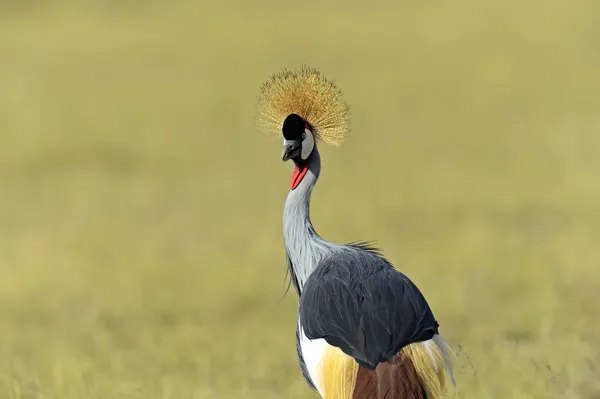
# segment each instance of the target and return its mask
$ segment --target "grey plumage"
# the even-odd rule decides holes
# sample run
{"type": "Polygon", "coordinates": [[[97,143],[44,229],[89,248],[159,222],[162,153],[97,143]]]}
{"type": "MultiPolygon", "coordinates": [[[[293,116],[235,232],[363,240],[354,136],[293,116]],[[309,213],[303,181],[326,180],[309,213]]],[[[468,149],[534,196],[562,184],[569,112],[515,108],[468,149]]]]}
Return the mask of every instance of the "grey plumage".
{"type": "Polygon", "coordinates": [[[308,171],[300,184],[296,189],[289,192],[284,208],[283,229],[288,266],[290,270],[292,280],[300,294],[307,279],[317,266],[318,262],[325,256],[335,250],[337,246],[322,239],[316,232],[310,219],[310,200],[313,189],[320,174],[321,166],[320,155],[316,147],[308,160],[308,171]]]}

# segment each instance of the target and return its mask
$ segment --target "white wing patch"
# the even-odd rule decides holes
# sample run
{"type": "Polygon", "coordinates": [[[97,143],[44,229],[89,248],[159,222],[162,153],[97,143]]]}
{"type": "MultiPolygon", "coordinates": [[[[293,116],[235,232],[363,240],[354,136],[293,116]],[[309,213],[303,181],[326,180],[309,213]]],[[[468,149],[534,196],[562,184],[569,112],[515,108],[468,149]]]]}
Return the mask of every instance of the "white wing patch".
{"type": "Polygon", "coordinates": [[[318,373],[318,367],[326,350],[330,345],[323,339],[310,340],[305,334],[301,326],[300,327],[300,344],[304,361],[310,377],[313,384],[317,389],[323,398],[324,393],[321,384],[321,379],[318,373]]]}

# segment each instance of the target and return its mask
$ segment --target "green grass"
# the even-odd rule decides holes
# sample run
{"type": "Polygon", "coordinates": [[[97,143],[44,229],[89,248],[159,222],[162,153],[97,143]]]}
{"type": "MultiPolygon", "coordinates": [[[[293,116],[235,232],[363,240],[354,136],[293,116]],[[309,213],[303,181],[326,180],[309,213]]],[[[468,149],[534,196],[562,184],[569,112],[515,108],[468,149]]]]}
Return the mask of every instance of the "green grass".
{"type": "Polygon", "coordinates": [[[457,398],[600,398],[600,244],[600,94],[600,6],[596,1],[412,2],[345,2],[337,5],[310,0],[300,3],[274,1],[225,3],[158,1],[0,2],[0,398],[262,398],[313,398],[298,369],[294,343],[295,293],[283,298],[285,267],[280,221],[291,169],[280,161],[280,140],[266,140],[254,131],[253,106],[259,85],[274,71],[307,62],[337,80],[353,109],[353,130],[343,150],[323,149],[323,175],[313,197],[313,220],[320,234],[335,242],[375,239],[393,263],[415,281],[428,298],[445,336],[458,352],[457,398]]]}

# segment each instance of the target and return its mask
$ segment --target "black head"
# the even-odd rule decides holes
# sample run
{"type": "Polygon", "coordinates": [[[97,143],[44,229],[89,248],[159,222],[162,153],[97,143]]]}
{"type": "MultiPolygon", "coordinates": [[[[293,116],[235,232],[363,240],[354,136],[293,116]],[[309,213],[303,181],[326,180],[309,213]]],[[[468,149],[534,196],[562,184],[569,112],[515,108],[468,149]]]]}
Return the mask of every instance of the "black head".
{"type": "Polygon", "coordinates": [[[285,119],[282,127],[282,131],[284,138],[284,148],[282,158],[284,162],[292,158],[296,163],[307,160],[315,147],[315,143],[311,127],[303,118],[296,114],[290,114],[285,119]]]}
{"type": "Polygon", "coordinates": [[[305,121],[297,114],[289,114],[286,118],[283,124],[282,131],[283,135],[286,140],[301,140],[303,133],[304,135],[306,125],[305,121]]]}

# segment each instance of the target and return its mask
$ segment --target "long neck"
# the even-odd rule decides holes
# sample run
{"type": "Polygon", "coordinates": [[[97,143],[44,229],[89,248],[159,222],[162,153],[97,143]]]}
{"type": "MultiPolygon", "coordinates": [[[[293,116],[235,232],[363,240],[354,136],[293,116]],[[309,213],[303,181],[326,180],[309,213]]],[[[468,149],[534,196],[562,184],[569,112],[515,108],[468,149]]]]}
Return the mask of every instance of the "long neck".
{"type": "Polygon", "coordinates": [[[319,260],[331,250],[333,244],[328,243],[319,236],[314,229],[310,219],[310,200],[313,189],[319,176],[321,165],[320,156],[316,147],[308,159],[308,170],[301,182],[295,189],[289,192],[284,209],[283,225],[284,241],[292,272],[301,290],[306,280],[316,267],[319,260]]]}

